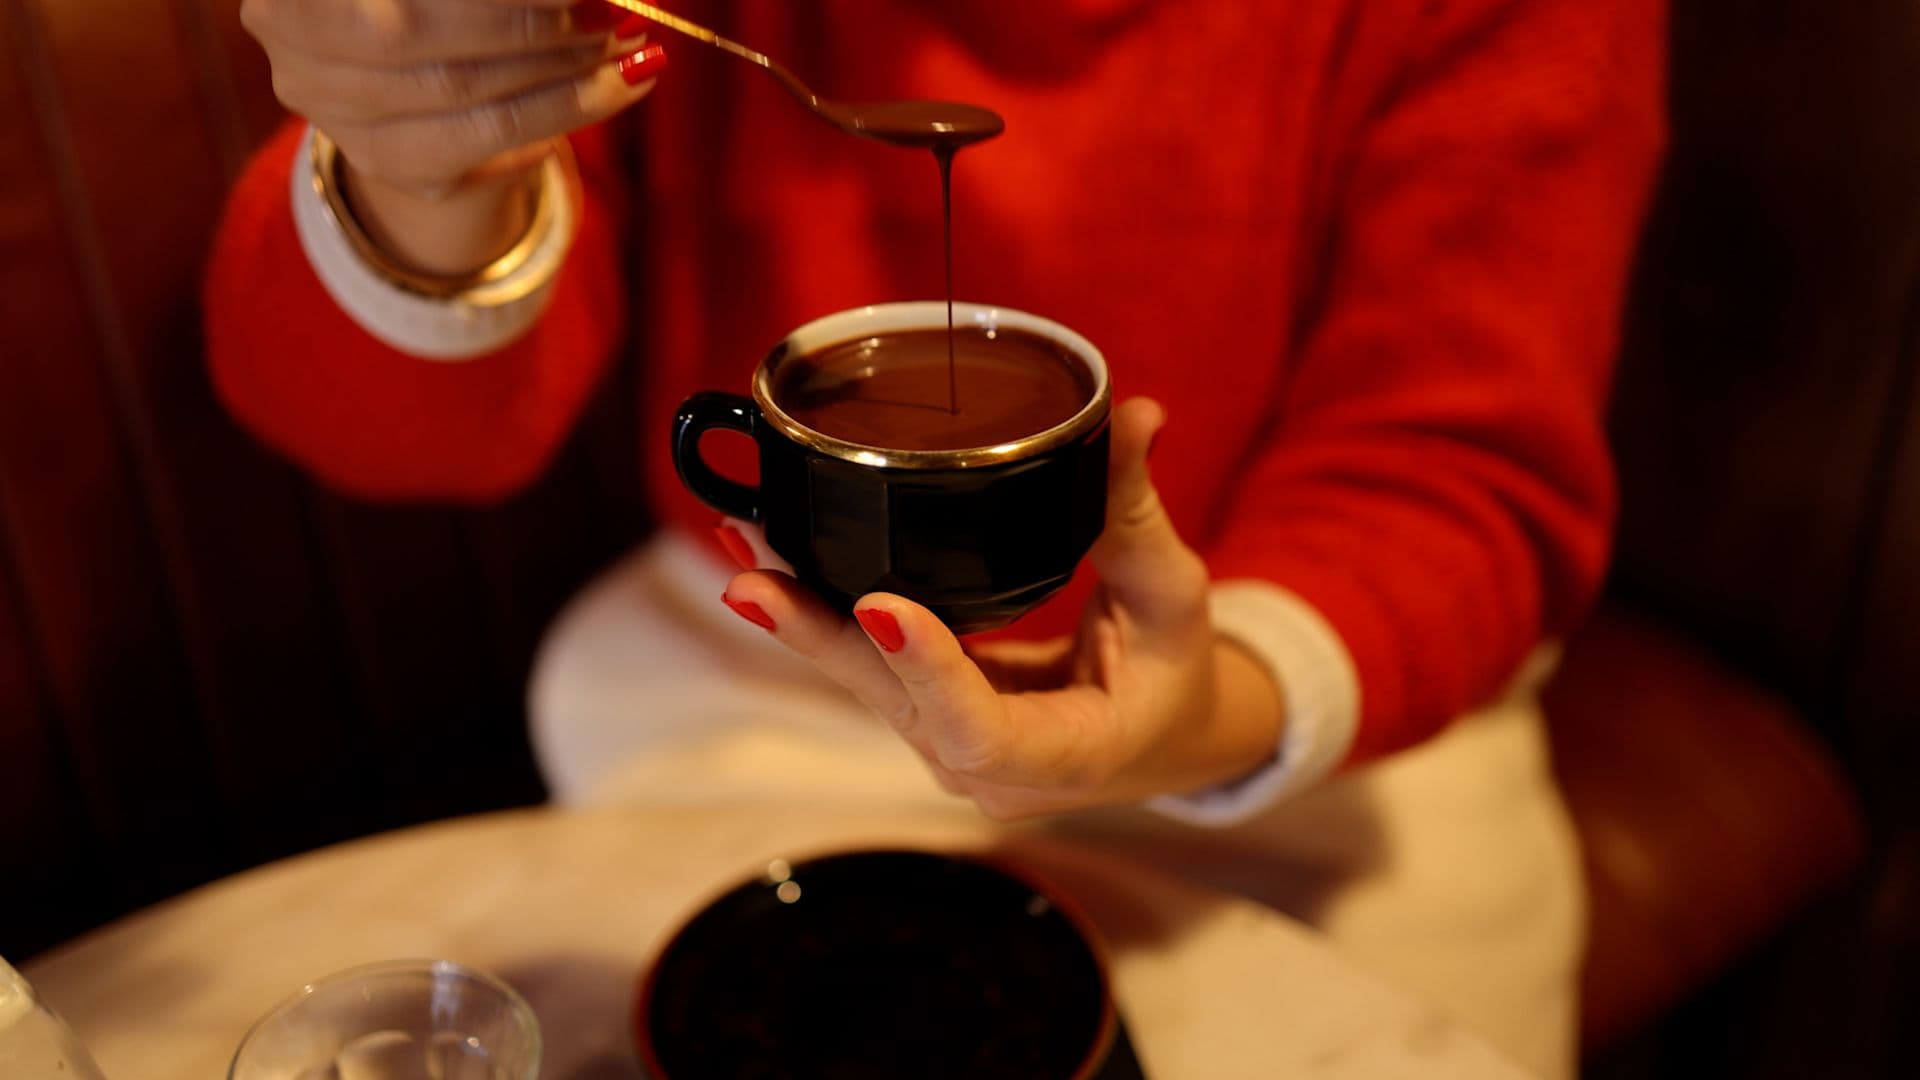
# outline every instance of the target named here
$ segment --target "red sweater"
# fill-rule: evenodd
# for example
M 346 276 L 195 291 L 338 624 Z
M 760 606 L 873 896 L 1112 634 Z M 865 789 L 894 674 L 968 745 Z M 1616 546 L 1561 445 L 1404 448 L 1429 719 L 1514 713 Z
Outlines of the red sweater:
M 1532 646 L 1576 620 L 1602 575 L 1615 496 L 1600 425 L 1625 275 L 1661 139 L 1662 10 L 1658 0 L 1280 0 L 1226 5 L 1127 0 L 880 0 L 860 5 L 712 0 L 680 7 L 779 57 L 837 98 L 938 97 L 986 102 L 1007 117 L 1007 134 L 961 156 L 955 172 L 955 287 L 960 296 L 1035 311 L 1077 328 L 1105 351 L 1119 395 L 1151 394 L 1171 412 L 1154 465 L 1173 518 L 1220 578 L 1265 578 L 1306 598 L 1337 628 L 1359 670 L 1363 707 L 1352 762 L 1413 744 L 1497 690 Z M 799 112 L 774 84 L 726 57 L 674 39 L 675 65 L 646 102 L 640 153 L 618 153 L 607 128 L 575 137 L 586 195 L 580 235 L 542 321 L 515 345 L 463 364 L 421 362 L 377 343 L 336 307 L 306 264 L 287 205 L 293 128 L 262 152 L 234 194 L 211 266 L 207 298 L 210 363 L 223 399 L 249 429 L 341 491 L 373 499 L 495 500 L 528 483 L 549 461 L 636 318 L 649 491 L 663 519 L 705 526 L 713 517 L 678 489 L 664 451 L 672 407 L 695 388 L 742 389 L 764 349 L 801 321 L 862 303 L 940 295 L 938 180 L 927 156 L 842 137 Z M 627 283 L 616 243 L 639 214 L 645 281 Z M 1079 589 L 1021 625 L 1038 633 L 1069 627 Z

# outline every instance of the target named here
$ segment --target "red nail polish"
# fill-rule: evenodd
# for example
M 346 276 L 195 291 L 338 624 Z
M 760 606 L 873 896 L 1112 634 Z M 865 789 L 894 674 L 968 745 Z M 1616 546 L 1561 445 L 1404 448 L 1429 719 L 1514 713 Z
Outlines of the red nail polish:
M 1162 429 L 1157 429 L 1150 438 L 1145 455 L 1146 460 L 1151 460 L 1158 443 Z
M 891 613 L 878 609 L 864 609 L 855 611 L 855 617 L 867 634 L 880 648 L 889 653 L 896 653 L 904 647 L 905 639 L 897 620 Z
M 667 65 L 667 56 L 664 46 L 652 45 L 619 60 L 617 66 L 620 74 L 628 85 L 636 85 L 658 75 Z
M 651 24 L 649 20 L 642 16 L 635 14 L 627 17 L 614 28 L 614 34 L 618 40 L 629 40 L 640 36 L 647 31 Z
M 715 534 L 720 544 L 727 554 L 744 570 L 753 570 L 757 568 L 757 559 L 753 549 L 747 540 L 733 527 L 723 523 L 715 528 Z
M 741 617 L 768 631 L 776 629 L 775 623 L 763 609 L 753 602 L 735 600 L 723 592 L 722 597 L 723 603 Z
M 626 16 L 625 11 L 601 0 L 582 0 L 570 9 L 574 26 L 582 32 L 593 34 L 605 32 L 624 20 Z

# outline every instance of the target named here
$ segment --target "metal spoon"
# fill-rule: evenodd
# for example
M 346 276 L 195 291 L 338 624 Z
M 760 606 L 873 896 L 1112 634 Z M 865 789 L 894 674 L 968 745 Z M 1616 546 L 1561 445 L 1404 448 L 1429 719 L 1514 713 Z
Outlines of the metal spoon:
M 640 0 L 607 0 L 607 2 L 753 63 L 774 77 L 789 93 L 819 117 L 849 133 L 897 145 L 930 149 L 950 155 L 954 149 L 999 135 L 1005 127 L 1003 119 L 992 110 L 973 104 L 919 100 L 861 103 L 836 102 L 817 95 L 781 63 L 768 56 L 721 36 L 713 31 Z

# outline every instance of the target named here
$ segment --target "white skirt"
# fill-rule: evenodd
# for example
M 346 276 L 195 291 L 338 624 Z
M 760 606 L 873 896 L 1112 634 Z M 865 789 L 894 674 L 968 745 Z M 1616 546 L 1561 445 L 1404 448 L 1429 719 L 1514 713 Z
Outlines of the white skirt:
M 1246 824 L 1218 830 L 1187 827 L 1135 809 L 1093 812 L 1062 817 L 1053 826 L 1107 852 L 1262 901 L 1321 930 L 1355 962 L 1424 997 L 1543 1077 L 1571 1077 L 1575 1071 L 1575 983 L 1585 924 L 1575 836 L 1548 767 L 1543 722 L 1533 693 L 1550 664 L 1537 662 L 1498 703 L 1462 718 L 1424 745 L 1326 783 Z M 529 697 L 534 748 L 554 800 L 565 805 L 767 800 L 954 805 L 906 745 L 860 705 L 719 602 L 729 573 L 686 539 L 668 532 L 622 559 L 581 592 L 551 628 L 537 660 Z

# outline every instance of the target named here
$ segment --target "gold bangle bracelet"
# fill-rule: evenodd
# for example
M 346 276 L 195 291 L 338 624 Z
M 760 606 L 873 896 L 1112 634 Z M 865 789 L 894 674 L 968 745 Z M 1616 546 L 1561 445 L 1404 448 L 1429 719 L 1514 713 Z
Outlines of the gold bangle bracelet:
M 531 219 L 525 232 L 511 248 L 484 267 L 467 274 L 447 276 L 431 274 L 406 267 L 382 250 L 359 223 L 346 199 L 344 180 L 340 173 L 343 159 L 336 144 L 316 127 L 312 131 L 311 182 L 331 220 L 366 266 L 383 280 L 407 293 L 433 300 L 464 299 L 489 306 L 512 302 L 541 283 L 513 283 L 512 275 L 527 264 L 555 224 L 557 200 L 563 196 L 546 172 L 552 163 L 543 163 Z M 568 166 L 566 141 L 557 141 L 563 170 Z

